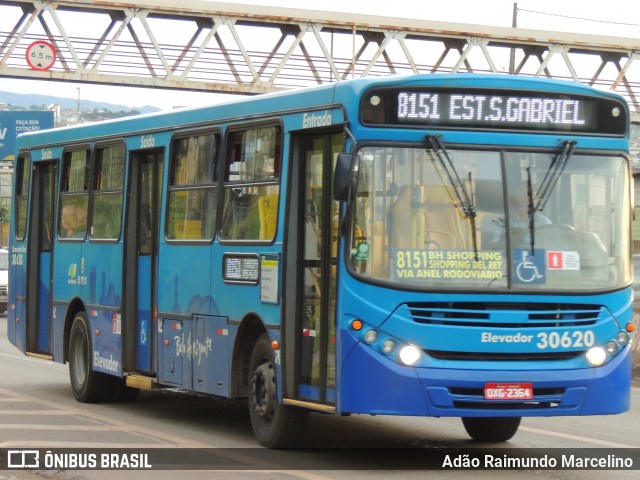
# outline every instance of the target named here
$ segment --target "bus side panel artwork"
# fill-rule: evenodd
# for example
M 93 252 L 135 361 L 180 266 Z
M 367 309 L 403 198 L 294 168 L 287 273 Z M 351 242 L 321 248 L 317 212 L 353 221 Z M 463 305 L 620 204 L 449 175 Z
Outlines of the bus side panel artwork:
M 158 338 L 159 364 L 159 382 L 165 383 L 200 392 L 223 396 L 230 396 L 230 371 L 228 360 L 230 354 L 229 339 L 233 337 L 235 327 L 230 328 L 225 317 L 201 315 L 195 315 L 192 319 L 163 318 L 159 321 L 161 325 Z
M 229 325 L 226 317 L 214 316 L 199 316 L 194 317 L 195 327 L 193 333 L 192 357 L 193 371 L 193 389 L 200 392 L 209 393 L 226 397 L 230 396 L 230 363 L 228 359 L 231 358 L 231 339 L 235 339 L 237 327 L 233 325 Z
M 86 299 L 87 304 L 93 307 L 120 310 L 122 302 L 121 281 L 123 273 L 122 268 L 122 244 L 102 244 L 90 243 L 83 246 L 83 256 L 81 260 L 81 272 L 83 285 L 80 286 L 82 299 Z
M 121 244 L 105 244 L 87 243 L 83 244 L 81 254 L 78 242 L 58 242 L 56 249 L 54 273 L 54 318 L 53 337 L 54 359 L 63 359 L 64 333 L 65 318 L 74 315 L 76 311 L 69 312 L 68 308 L 74 300 L 80 300 L 82 305 L 74 304 L 76 309 L 81 307 L 86 310 L 91 332 L 101 332 L 94 339 L 92 354 L 97 361 L 93 363 L 97 370 L 112 374 L 121 374 L 121 362 L 115 368 L 113 363 L 107 363 L 101 359 L 120 358 L 121 344 L 121 292 L 122 264 Z
M 177 314 L 219 314 L 216 302 L 211 293 L 211 271 L 208 266 L 212 263 L 212 245 L 191 245 L 162 243 L 160 247 L 159 260 L 158 291 L 163 293 L 158 298 L 158 312 L 169 312 Z
M 122 356 L 121 331 L 121 319 L 120 314 L 110 310 L 104 310 L 90 309 L 88 318 L 91 326 L 93 351 L 91 352 L 92 358 L 92 365 L 95 370 L 114 375 L 122 376 L 122 364 L 121 360 Z
M 161 383 L 171 384 L 185 388 L 191 388 L 191 377 L 189 374 L 189 365 L 188 350 L 190 352 L 191 322 L 187 320 L 167 318 L 161 318 L 160 323 L 158 340 L 159 364 L 158 378 Z

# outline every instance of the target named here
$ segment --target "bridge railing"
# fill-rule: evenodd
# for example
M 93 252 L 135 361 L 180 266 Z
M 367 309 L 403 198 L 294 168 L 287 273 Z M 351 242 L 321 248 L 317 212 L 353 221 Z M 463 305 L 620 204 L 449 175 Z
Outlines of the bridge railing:
M 4 76 L 249 94 L 334 82 L 338 80 L 365 76 L 410 73 L 471 72 L 511 73 L 573 80 L 623 94 L 635 112 L 640 114 L 640 41 L 636 39 L 476 25 L 471 25 L 282 8 L 270 8 L 191 0 L 187 9 L 178 2 L 151 0 L 136 3 L 99 0 L 95 1 L 0 1 L 0 76 Z M 55 50 L 57 59 L 45 69 L 33 69 L 26 60 L 26 52 L 37 41 L 48 42 Z

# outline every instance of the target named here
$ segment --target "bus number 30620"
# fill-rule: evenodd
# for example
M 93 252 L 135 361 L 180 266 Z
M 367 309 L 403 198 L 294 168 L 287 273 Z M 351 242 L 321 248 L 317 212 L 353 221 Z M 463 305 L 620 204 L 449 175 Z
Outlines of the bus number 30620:
M 561 332 L 542 332 L 537 334 L 538 343 L 535 345 L 540 349 L 576 348 L 593 346 L 595 342 L 595 335 L 593 331 L 588 330 L 586 331 L 577 331 L 571 332 L 567 331 Z

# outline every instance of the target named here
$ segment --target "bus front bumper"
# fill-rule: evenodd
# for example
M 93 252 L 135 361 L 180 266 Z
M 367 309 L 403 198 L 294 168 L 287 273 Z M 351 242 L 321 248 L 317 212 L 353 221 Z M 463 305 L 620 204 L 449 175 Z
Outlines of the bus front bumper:
M 340 392 L 338 398 L 338 410 L 342 413 L 444 417 L 508 417 L 596 415 L 620 413 L 629 410 L 631 378 L 631 350 L 629 345 L 602 367 L 570 370 L 501 370 L 498 363 L 495 370 L 424 368 L 416 368 L 399 365 L 359 342 L 349 354 L 340 373 Z M 533 384 L 533 400 L 486 400 L 484 394 L 485 383 L 525 383 Z

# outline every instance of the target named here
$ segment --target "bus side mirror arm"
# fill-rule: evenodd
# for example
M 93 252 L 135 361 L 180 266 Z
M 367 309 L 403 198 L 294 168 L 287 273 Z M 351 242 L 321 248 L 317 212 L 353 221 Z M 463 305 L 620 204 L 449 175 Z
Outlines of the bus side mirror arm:
M 339 153 L 334 171 L 333 186 L 333 191 L 334 199 L 338 201 L 351 202 L 355 197 L 357 188 L 359 165 L 359 155 L 348 153 Z
M 336 201 L 347 202 L 347 208 L 343 217 L 339 220 L 338 235 L 342 236 L 347 228 L 353 201 L 356 195 L 357 189 L 359 166 L 359 156 L 355 154 L 345 153 L 339 153 L 334 171 L 333 186 L 333 196 Z
M 640 205 L 638 203 L 640 199 L 636 197 L 636 180 L 633 174 L 633 170 L 632 170 L 631 166 L 629 167 L 630 189 L 630 197 L 631 213 L 632 221 L 636 219 L 637 209 Z M 629 161 L 629 166 L 631 164 Z

